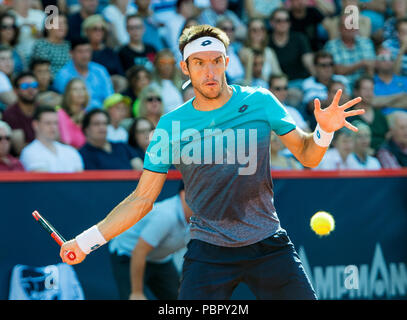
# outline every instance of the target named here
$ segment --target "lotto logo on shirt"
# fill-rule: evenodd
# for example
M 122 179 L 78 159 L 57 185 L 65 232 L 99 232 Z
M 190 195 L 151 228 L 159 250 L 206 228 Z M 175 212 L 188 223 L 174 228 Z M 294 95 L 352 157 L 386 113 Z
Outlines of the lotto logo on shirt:
M 238 175 L 252 175 L 256 173 L 257 165 L 257 129 L 238 129 L 234 130 L 230 129 L 222 130 L 218 128 L 204 129 L 202 133 L 196 129 L 190 128 L 186 129 L 181 132 L 180 121 L 172 121 L 172 128 L 171 137 L 167 130 L 159 128 L 154 131 L 147 154 L 151 163 L 155 165 L 164 164 L 181 164 L 185 165 L 194 164 L 207 164 L 238 165 Z

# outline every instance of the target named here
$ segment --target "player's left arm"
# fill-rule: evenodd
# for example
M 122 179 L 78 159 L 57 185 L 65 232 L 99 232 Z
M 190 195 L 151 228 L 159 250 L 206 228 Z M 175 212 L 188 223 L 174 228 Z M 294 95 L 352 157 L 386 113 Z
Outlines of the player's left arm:
M 339 105 L 342 90 L 338 90 L 331 104 L 326 109 L 321 109 L 321 104 L 318 98 L 314 100 L 315 109 L 314 114 L 318 124 L 314 133 L 306 133 L 298 127 L 286 134 L 279 137 L 283 143 L 304 166 L 314 168 L 320 163 L 328 147 L 334 132 L 345 126 L 349 129 L 356 132 L 358 129 L 346 120 L 348 117 L 362 114 L 366 111 L 362 109 L 347 111 L 346 110 L 363 100 L 359 97 L 351 100 L 342 105 Z

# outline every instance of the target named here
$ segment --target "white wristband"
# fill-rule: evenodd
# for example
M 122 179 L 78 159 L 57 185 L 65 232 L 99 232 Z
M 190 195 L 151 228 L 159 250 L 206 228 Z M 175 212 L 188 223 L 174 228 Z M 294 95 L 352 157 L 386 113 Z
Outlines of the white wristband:
M 330 144 L 333 138 L 334 134 L 334 132 L 330 132 L 330 133 L 323 131 L 318 123 L 314 131 L 313 138 L 316 144 L 322 147 L 328 147 Z
M 103 236 L 98 229 L 99 228 L 95 225 L 78 235 L 75 239 L 79 247 L 85 254 L 89 254 L 92 251 L 98 248 L 107 242 Z

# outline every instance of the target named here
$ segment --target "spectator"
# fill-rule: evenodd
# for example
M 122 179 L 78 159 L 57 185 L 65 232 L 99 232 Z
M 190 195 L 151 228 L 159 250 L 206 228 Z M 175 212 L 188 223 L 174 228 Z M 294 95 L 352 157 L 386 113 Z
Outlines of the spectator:
M 129 37 L 128 28 L 126 32 L 126 17 L 135 14 L 136 10 L 133 6 L 129 6 L 129 0 L 111 0 L 109 5 L 104 8 L 102 12 L 103 17 L 110 23 L 112 28 L 113 34 L 116 40 L 119 45 L 126 45 L 129 41 Z
M 288 77 L 290 81 L 297 80 L 300 89 L 302 80 L 304 79 L 313 73 L 312 52 L 308 40 L 304 35 L 300 33 L 290 31 L 290 27 L 289 12 L 283 8 L 277 8 L 270 17 L 270 23 L 273 28 L 270 39 L 270 47 L 275 51 L 282 70 Z
M 76 42 L 73 42 L 71 52 L 72 59 L 59 71 L 54 81 L 54 86 L 57 92 L 62 93 L 65 89 L 67 83 L 74 78 L 80 78 L 84 80 L 90 97 L 89 103 L 87 107 L 88 109 L 99 108 L 101 107 L 105 98 L 113 93 L 113 86 L 109 75 L 105 67 L 97 63 L 91 61 L 92 53 L 92 47 L 87 39 L 84 38 Z
M 390 129 L 389 136 L 389 140 L 384 143 L 378 151 L 377 156 L 383 168 L 390 168 L 394 169 L 396 168 L 407 167 L 407 113 L 398 111 L 396 111 L 388 116 L 389 125 Z
M 340 32 L 338 26 L 340 22 L 341 15 L 345 14 L 345 9 L 352 7 L 357 7 L 360 13 L 359 0 L 342 0 L 341 13 L 342 14 L 325 18 L 322 23 L 323 27 L 327 31 L 329 40 L 336 39 L 340 37 Z M 371 22 L 369 18 L 360 14 L 358 16 L 358 35 L 362 37 L 369 38 L 371 37 Z
M 265 20 L 268 19 L 275 9 L 282 7 L 283 1 L 279 0 L 245 0 L 244 2 L 245 6 L 245 10 L 249 20 L 252 19 L 257 19 L 257 18 Z
M 236 28 L 236 38 L 240 40 L 244 39 L 247 33 L 247 28 L 238 16 L 232 11 L 228 9 L 229 0 L 210 0 L 210 6 L 202 11 L 198 18 L 199 24 L 207 24 L 212 26 L 216 26 L 217 20 L 220 16 L 225 16 L 233 20 L 233 22 Z
M 350 160 L 350 156 L 354 151 L 354 139 L 353 137 L 354 133 L 345 127 L 335 132 L 334 138 L 332 142 L 332 146 L 326 152 L 322 160 L 319 165 L 312 170 L 340 170 L 359 169 L 354 166 L 355 164 Z
M 50 68 L 51 64 L 51 63 L 48 59 L 36 58 L 38 59 L 33 59 L 30 64 L 30 69 L 33 73 L 38 81 L 38 87 L 39 93 L 50 91 L 52 86 L 52 76 Z
M 13 104 L 17 102 L 17 97 L 13 89 L 10 81 L 10 77 L 12 73 L 14 63 L 12 57 L 12 52 L 10 47 L 2 46 L 1 44 L 0 49 L 0 110 L 4 110 L 7 106 Z
M 403 76 L 407 76 L 407 17 L 397 19 L 396 25 L 397 35 L 397 39 L 389 39 L 383 42 L 383 46 L 387 48 L 391 51 L 392 55 L 396 62 L 395 65 L 395 73 Z
M 281 141 L 274 132 L 271 133 L 270 150 L 270 166 L 272 170 L 300 170 L 304 167 L 293 157 L 284 155 L 281 151 L 285 148 L 284 147 Z
M 153 83 L 159 86 L 162 96 L 162 101 L 164 109 L 164 113 L 171 111 L 180 106 L 183 102 L 181 90 L 182 82 L 182 74 L 180 70 L 176 65 L 174 56 L 170 49 L 163 49 L 162 51 L 158 52 L 155 58 L 154 62 L 155 70 L 153 74 Z
M 32 50 L 36 39 L 42 37 L 43 30 L 45 25 L 45 21 L 46 15 L 42 10 L 34 9 L 30 7 L 32 1 L 22 0 L 13 0 L 12 5 L 13 10 L 11 12 L 15 15 L 16 19 L 16 24 L 19 28 L 19 32 L 18 43 L 16 47 L 17 51 L 22 59 L 23 65 L 24 67 L 28 67 Z
M 379 108 L 373 108 L 372 103 L 374 95 L 373 91 L 374 85 L 373 79 L 369 77 L 362 77 L 355 83 L 354 90 L 354 96 L 360 96 L 363 100 L 355 106 L 357 109 L 361 108 L 365 109 L 365 113 L 361 115 L 355 116 L 353 120 L 360 120 L 365 123 L 370 127 L 372 135 L 372 139 L 371 146 L 376 154 L 380 146 L 384 141 L 386 137 L 389 127 L 386 119 Z
M 106 45 L 106 40 L 108 32 L 108 25 L 105 21 L 101 15 L 92 15 L 85 19 L 82 25 L 82 34 L 88 38 L 90 43 L 92 47 L 92 61 L 98 63 L 106 68 L 110 75 L 119 75 L 124 76 L 124 72 L 118 53 Z
M 381 169 L 381 165 L 377 158 L 371 156 L 373 151 L 370 146 L 371 144 L 371 131 L 369 126 L 364 123 L 360 121 L 353 121 L 351 124 L 358 128 L 358 132 L 353 134 L 354 140 L 354 152 L 350 154 L 349 158 L 349 162 L 352 163 L 351 167 L 355 169 L 366 170 L 377 170 Z
M 320 12 L 320 10 L 314 6 L 307 6 L 307 0 L 291 0 L 291 5 L 289 10 L 290 16 L 291 30 L 302 33 L 306 36 L 310 43 L 312 51 L 317 51 L 322 48 L 322 44 L 318 36 L 318 25 L 322 22 L 324 18 L 324 14 Z
M 141 156 L 140 160 L 144 163 L 145 154 L 150 141 L 150 134 L 155 128 L 152 122 L 146 118 L 139 117 L 135 118 L 129 130 L 128 137 L 128 144 L 134 148 Z
M 72 14 L 68 16 L 68 28 L 67 41 L 74 42 L 81 39 L 82 24 L 85 19 L 97 13 L 98 6 L 99 4 L 99 0 L 78 0 L 80 6 L 79 10 Z
M 107 127 L 110 121 L 109 116 L 106 111 L 98 109 L 94 109 L 85 114 L 82 125 L 83 131 L 87 139 L 86 143 L 79 151 L 81 154 L 84 162 L 85 170 L 130 170 L 132 169 L 141 170 L 139 158 L 142 157 L 131 147 L 125 143 L 115 143 L 107 141 Z
M 375 107 L 385 107 L 381 110 L 384 114 L 388 114 L 396 110 L 407 110 L 407 77 L 403 76 L 399 76 L 394 73 L 394 61 L 389 49 L 382 47 L 377 50 L 376 67 L 376 73 L 374 77 L 374 95 L 375 93 L 374 103 Z
M 85 135 L 83 133 L 81 127 L 83 117 L 84 117 L 86 105 L 88 104 L 89 96 L 84 81 L 78 78 L 74 78 L 68 82 L 65 90 L 60 108 L 57 108 L 59 125 L 59 129 L 61 142 L 68 144 L 78 149 L 84 145 L 86 141 Z
M 59 14 L 57 18 L 58 24 L 57 28 L 52 28 L 46 29 L 46 38 L 39 39 L 34 43 L 31 59 L 46 59 L 50 61 L 51 65 L 51 73 L 54 78 L 57 73 L 70 59 L 70 46 L 69 42 L 65 40 L 67 33 L 67 19 L 65 15 Z
M 193 214 L 185 200 L 185 192 L 182 185 L 178 194 L 160 202 L 156 203 L 152 211 L 137 224 L 109 242 L 109 248 L 113 272 L 119 291 L 120 299 L 146 300 L 145 292 L 152 293 L 154 298 L 162 300 L 177 300 L 180 281 L 179 273 L 174 263 L 172 254 L 185 247 L 189 239 L 189 219 Z
M 308 132 L 310 132 L 309 126 L 308 126 L 300 112 L 295 108 L 286 104 L 287 97 L 288 83 L 288 79 L 286 75 L 280 74 L 282 75 L 274 75 L 270 77 L 269 82 L 269 89 L 275 96 L 284 106 L 293 118 L 298 127 Z
M 105 99 L 103 107 L 109 113 L 110 123 L 107 128 L 107 140 L 111 142 L 123 142 L 127 143 L 128 139 L 128 133 L 120 124 L 123 120 L 129 117 L 130 111 L 129 109 L 131 101 L 129 97 L 121 95 L 120 93 L 116 93 Z
M 392 0 L 392 13 L 389 18 L 385 21 L 383 29 L 383 35 L 384 41 L 391 39 L 393 40 L 397 40 L 397 36 L 396 23 L 398 19 L 402 18 L 407 16 L 407 2 L 404 0 Z
M 334 63 L 333 56 L 329 52 L 323 51 L 319 51 L 314 54 L 313 61 L 315 68 L 315 76 L 310 76 L 309 78 L 305 79 L 302 85 L 303 97 L 302 102 L 306 109 L 312 110 L 312 116 L 313 114 L 314 99 L 317 98 L 322 101 L 327 99 L 328 92 L 328 88 L 329 84 L 333 81 L 338 81 L 342 82 L 345 86 L 348 95 L 351 92 L 348 81 L 346 77 L 342 75 L 338 75 L 334 74 Z
M 9 125 L 5 122 L 0 120 L 0 171 L 24 171 L 24 167 L 18 159 L 14 157 L 10 154 L 11 142 L 11 133 L 12 131 Z
M 58 116 L 54 108 L 41 106 L 36 109 L 33 118 L 33 126 L 35 133 L 35 139 L 22 150 L 20 159 L 24 167 L 28 171 L 57 172 L 77 172 L 83 170 L 83 163 L 80 155 L 77 150 L 70 146 L 61 143 L 57 141 L 58 137 Z
M 140 94 L 140 103 L 139 112 L 138 116 L 149 119 L 153 123 L 154 127 L 156 127 L 160 118 L 164 114 L 164 110 L 162 102 L 162 96 L 159 87 L 153 85 L 149 85 L 142 90 Z
M 9 124 L 13 130 L 12 133 L 12 144 L 14 154 L 18 156 L 25 145 L 34 140 L 35 134 L 32 125 L 32 119 L 35 109 L 36 109 L 35 100 L 38 94 L 38 82 L 34 75 L 30 72 L 22 72 L 13 80 L 14 89 L 17 95 L 17 102 L 6 109 L 3 114 L 3 120 Z
M 14 64 L 14 68 L 13 73 L 17 74 L 23 71 L 23 64 L 22 60 L 15 47 L 19 36 L 19 29 L 16 24 L 16 19 L 14 15 L 9 12 L 6 12 L 0 15 L 0 45 L 9 46 L 12 48 L 12 53 Z
M 217 27 L 224 31 L 227 35 L 230 41 L 229 45 L 227 49 L 227 54 L 229 57 L 229 62 L 228 67 L 226 71 L 226 76 L 229 83 L 242 83 L 245 77 L 245 70 L 239 56 L 239 53 L 243 45 L 241 42 L 236 40 L 235 31 L 235 27 L 232 20 L 225 17 L 223 17 L 218 19 Z M 176 57 L 179 57 L 178 62 L 182 59 L 179 49 Z
M 378 33 L 382 32 L 383 27 L 384 23 L 384 17 L 386 10 L 386 0 L 359 0 L 362 15 L 366 16 L 370 19 L 372 28 L 372 36 L 374 36 Z
M 329 41 L 325 45 L 324 50 L 332 54 L 335 65 L 334 73 L 346 76 L 351 86 L 353 86 L 356 80 L 365 72 L 373 77 L 375 53 L 373 43 L 370 39 L 358 36 L 356 28 L 346 28 L 346 21 L 347 15 L 342 15 L 339 21 L 340 33 L 340 37 Z
M 150 45 L 143 42 L 143 37 L 145 30 L 145 28 L 142 17 L 135 15 L 131 15 L 127 17 L 126 23 L 127 31 L 129 35 L 130 39 L 129 43 L 123 46 L 119 51 L 119 55 L 123 68 L 127 70 L 134 65 L 141 65 L 152 71 L 153 67 L 153 63 L 156 53 L 155 48 Z
M 152 75 L 150 71 L 146 68 L 142 66 L 135 65 L 129 69 L 127 73 L 127 77 L 129 85 L 127 90 L 123 92 L 123 94 L 130 97 L 132 101 L 131 113 L 133 117 L 137 117 L 138 112 L 139 108 L 139 96 L 142 89 L 147 86 L 151 83 Z
M 248 22 L 248 35 L 243 47 L 240 51 L 239 55 L 242 62 L 245 67 L 245 78 L 247 85 L 256 85 L 252 81 L 253 75 L 253 71 L 259 71 L 260 74 L 256 74 L 255 79 L 256 77 L 260 80 L 264 80 L 261 86 L 268 88 L 267 82 L 272 74 L 281 74 L 281 69 L 276 55 L 273 49 L 267 46 L 269 41 L 267 34 L 266 26 L 264 21 L 260 19 L 254 19 Z M 254 69 L 255 64 L 258 68 L 258 70 Z M 254 54 L 256 50 L 257 54 Z

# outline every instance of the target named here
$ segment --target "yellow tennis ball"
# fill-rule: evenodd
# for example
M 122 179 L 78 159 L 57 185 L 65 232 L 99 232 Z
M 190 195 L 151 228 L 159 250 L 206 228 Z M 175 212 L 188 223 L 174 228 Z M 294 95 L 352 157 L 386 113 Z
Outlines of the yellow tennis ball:
M 335 221 L 332 215 L 327 212 L 323 211 L 319 211 L 313 215 L 310 221 L 310 225 L 313 231 L 320 236 L 327 235 L 332 231 L 334 230 L 335 226 Z

